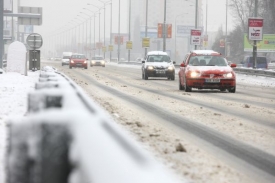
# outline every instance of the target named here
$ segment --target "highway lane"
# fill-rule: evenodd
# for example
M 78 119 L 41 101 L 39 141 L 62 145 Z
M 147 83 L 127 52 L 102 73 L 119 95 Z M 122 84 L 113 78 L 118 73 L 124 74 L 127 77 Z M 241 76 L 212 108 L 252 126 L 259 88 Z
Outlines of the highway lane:
M 255 177 L 255 172 L 261 176 L 256 176 L 260 181 L 268 182 L 274 178 L 274 173 L 272 169 L 274 165 L 274 120 L 275 111 L 271 107 L 274 103 L 272 92 L 272 88 L 258 88 L 253 87 L 253 90 L 260 91 L 262 96 L 269 96 L 260 100 L 258 95 L 249 90 L 250 95 L 239 93 L 231 94 L 223 92 L 209 91 L 205 92 L 195 91 L 191 93 L 187 93 L 178 90 L 178 81 L 171 81 L 163 79 L 154 79 L 146 81 L 141 79 L 141 70 L 127 67 L 118 67 L 114 65 L 107 65 L 106 68 L 95 67 L 84 70 L 79 68 L 71 69 L 65 66 L 61 67 L 56 63 L 51 63 L 62 72 L 69 76 L 81 85 L 90 95 L 98 100 L 110 112 L 114 113 L 119 112 L 123 119 L 130 118 L 125 114 L 121 113 L 121 109 L 130 110 L 132 115 L 141 116 L 147 120 L 151 121 L 153 119 L 168 128 L 173 129 L 172 131 L 180 136 L 186 137 L 198 146 L 203 144 L 202 149 L 208 152 L 219 152 L 220 159 L 230 165 L 234 159 L 233 167 L 236 167 L 247 175 Z M 113 107 L 118 104 L 112 104 L 111 98 L 122 106 Z M 250 101 L 249 105 L 253 105 L 248 108 L 243 105 Z M 249 171 L 245 168 L 247 166 L 251 167 Z M 235 100 L 229 100 L 227 96 L 228 96 Z M 253 102 L 254 101 L 262 101 L 261 103 Z M 262 112 L 256 112 L 260 108 Z M 263 113 L 268 115 L 261 116 Z M 191 170 L 190 175 L 194 174 Z

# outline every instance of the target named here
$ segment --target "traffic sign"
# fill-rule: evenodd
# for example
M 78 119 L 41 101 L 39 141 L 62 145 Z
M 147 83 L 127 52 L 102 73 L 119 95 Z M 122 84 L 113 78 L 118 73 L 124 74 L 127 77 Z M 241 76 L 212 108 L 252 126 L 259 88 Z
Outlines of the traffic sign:
M 165 24 L 165 27 L 163 23 L 158 23 L 158 38 L 163 38 L 164 36 L 164 31 L 165 33 L 165 37 L 168 38 L 172 38 L 172 24 Z
M 27 44 L 30 48 L 35 50 L 41 48 L 41 47 L 43 44 L 43 40 L 41 35 L 36 33 L 33 33 L 29 35 L 26 40 L 27 42 Z
M 201 45 L 201 30 L 199 29 L 191 29 L 190 32 L 190 44 L 193 45 Z
M 132 41 L 127 41 L 126 44 L 126 49 L 132 49 Z
M 263 40 L 263 19 L 261 18 L 249 18 L 248 21 L 248 34 L 249 40 L 256 40 L 258 41 Z
M 162 38 L 163 37 L 162 33 L 163 34 L 162 30 L 163 28 L 163 24 L 162 23 L 158 23 L 158 38 Z
M 150 47 L 150 38 L 143 38 L 142 41 L 142 47 L 146 47 L 146 48 Z
M 109 51 L 113 51 L 113 45 L 109 45 Z

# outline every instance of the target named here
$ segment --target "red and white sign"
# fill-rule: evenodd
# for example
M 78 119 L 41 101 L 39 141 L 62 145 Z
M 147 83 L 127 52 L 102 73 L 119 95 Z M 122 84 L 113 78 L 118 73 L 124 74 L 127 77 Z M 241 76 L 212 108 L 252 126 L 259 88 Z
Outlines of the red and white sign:
M 199 29 L 191 29 L 190 32 L 190 44 L 193 45 L 201 45 L 201 30 Z
M 248 21 L 248 25 L 249 31 L 248 29 L 249 40 L 263 40 L 263 19 L 261 18 L 249 18 Z

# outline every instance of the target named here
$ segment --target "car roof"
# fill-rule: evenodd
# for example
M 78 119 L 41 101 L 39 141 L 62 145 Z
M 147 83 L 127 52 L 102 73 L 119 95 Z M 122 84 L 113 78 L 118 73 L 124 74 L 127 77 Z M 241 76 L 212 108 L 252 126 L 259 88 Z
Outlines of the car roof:
M 190 51 L 190 53 L 197 54 L 216 54 L 220 55 L 220 53 L 212 50 L 194 50 Z
M 169 55 L 165 52 L 161 51 L 151 51 L 146 54 L 148 55 Z

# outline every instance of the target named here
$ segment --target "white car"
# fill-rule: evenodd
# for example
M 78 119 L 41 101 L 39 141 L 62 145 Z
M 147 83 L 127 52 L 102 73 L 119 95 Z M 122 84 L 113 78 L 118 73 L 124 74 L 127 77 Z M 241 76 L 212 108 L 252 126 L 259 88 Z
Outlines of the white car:
M 95 56 L 97 57 L 92 57 L 91 62 L 90 60 L 90 65 L 91 67 L 96 66 L 100 66 L 105 67 L 105 61 L 103 57 L 101 56 Z
M 269 62 L 267 68 L 270 69 L 275 70 L 275 60 L 273 60 Z
M 145 60 L 146 61 L 142 61 L 142 79 L 148 80 L 149 77 L 165 77 L 168 79 L 175 80 L 175 69 L 174 64 L 176 63 L 172 61 L 167 53 L 162 51 L 150 51 L 152 52 L 148 52 L 147 56 Z

